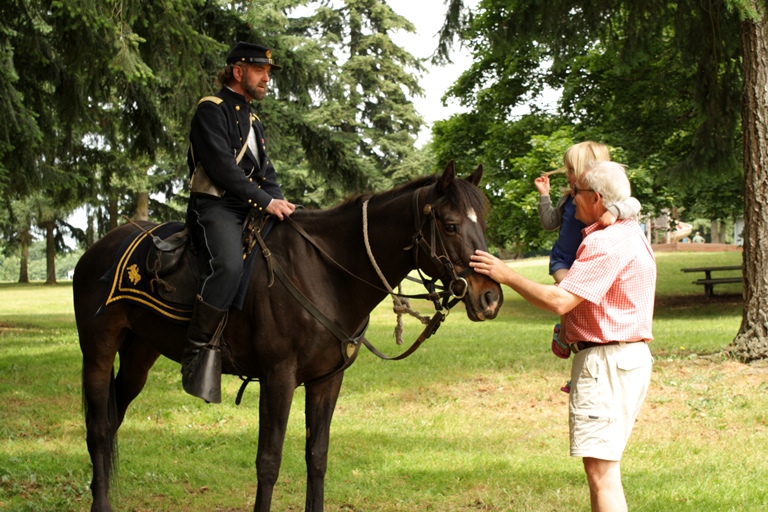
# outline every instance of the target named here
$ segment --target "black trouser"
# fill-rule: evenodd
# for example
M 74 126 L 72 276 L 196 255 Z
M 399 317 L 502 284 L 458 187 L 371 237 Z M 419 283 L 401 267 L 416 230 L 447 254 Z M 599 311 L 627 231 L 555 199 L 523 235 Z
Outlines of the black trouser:
M 219 309 L 226 309 L 231 305 L 239 286 L 243 269 L 242 224 L 250 208 L 242 202 L 226 196 L 221 198 L 198 197 L 192 197 L 188 213 L 188 222 L 194 238 L 194 242 L 200 254 L 203 265 L 198 292 L 205 302 Z

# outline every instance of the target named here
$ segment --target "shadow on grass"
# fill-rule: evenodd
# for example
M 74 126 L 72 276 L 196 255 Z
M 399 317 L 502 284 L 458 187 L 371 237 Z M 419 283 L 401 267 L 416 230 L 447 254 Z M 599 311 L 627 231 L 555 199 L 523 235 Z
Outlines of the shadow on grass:
M 693 318 L 710 316 L 714 314 L 733 314 L 740 315 L 743 307 L 743 299 L 742 294 L 728 293 L 708 297 L 703 294 L 672 295 L 656 296 L 655 318 L 671 318 L 683 316 Z

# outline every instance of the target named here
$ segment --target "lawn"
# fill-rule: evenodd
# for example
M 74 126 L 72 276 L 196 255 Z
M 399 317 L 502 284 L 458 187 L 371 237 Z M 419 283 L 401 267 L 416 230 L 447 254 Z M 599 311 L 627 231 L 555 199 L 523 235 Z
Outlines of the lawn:
M 559 390 L 567 379 L 570 362 L 558 359 L 548 350 L 555 315 L 532 307 L 506 288 L 505 303 L 497 320 L 472 324 L 458 307 L 435 335 L 407 360 L 387 363 L 365 350 L 347 372 L 332 427 L 325 510 L 342 512 L 459 511 L 530 511 L 589 510 L 589 499 L 581 462 L 568 456 L 567 395 Z M 710 300 L 680 267 L 740 264 L 741 253 L 725 253 L 658 253 L 658 281 L 653 350 L 655 362 L 651 388 L 622 464 L 626 494 L 632 511 L 755 511 L 768 509 L 765 484 L 768 479 L 768 365 L 741 365 L 720 355 L 738 331 L 741 319 L 741 284 L 719 286 Z M 0 289 L 0 482 L 0 511 L 87 511 L 90 506 L 90 470 L 80 398 L 80 356 L 72 310 L 71 286 L 1 284 Z M 209 405 L 182 392 L 178 365 L 162 358 L 153 368 L 144 393 L 134 402 L 120 431 L 119 491 L 112 495 L 116 511 L 251 511 L 255 497 L 255 467 L 258 419 L 258 384 L 250 385 L 240 406 L 233 405 L 240 380 L 225 376 L 222 405 Z M 295 396 L 273 511 L 303 511 L 305 486 L 303 388 Z M 386 302 L 373 313 L 368 338 L 387 353 L 399 351 L 392 341 L 395 318 Z M 509 262 L 512 267 L 532 279 L 549 283 L 545 258 Z M 406 324 L 406 344 L 418 335 L 420 327 L 412 320 Z

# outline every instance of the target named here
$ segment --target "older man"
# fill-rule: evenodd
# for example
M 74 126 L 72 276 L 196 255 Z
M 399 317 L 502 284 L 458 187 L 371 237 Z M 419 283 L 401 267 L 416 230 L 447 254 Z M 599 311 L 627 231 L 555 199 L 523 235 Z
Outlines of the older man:
M 623 167 L 615 162 L 601 162 L 580 177 L 573 190 L 577 218 L 587 226 L 576 260 L 563 281 L 557 285 L 540 284 L 519 275 L 498 259 L 485 252 L 477 251 L 471 264 L 476 271 L 510 287 L 534 305 L 560 315 L 567 314 L 567 341 L 575 354 L 572 367 L 569 413 L 571 455 L 582 458 L 589 485 L 592 511 L 626 512 L 627 506 L 621 479 L 620 460 L 649 385 L 652 365 L 648 343 L 651 339 L 656 277 L 656 265 L 652 249 L 636 221 L 629 219 L 620 220 L 611 226 L 603 227 L 596 222 L 609 206 L 631 197 L 631 188 Z

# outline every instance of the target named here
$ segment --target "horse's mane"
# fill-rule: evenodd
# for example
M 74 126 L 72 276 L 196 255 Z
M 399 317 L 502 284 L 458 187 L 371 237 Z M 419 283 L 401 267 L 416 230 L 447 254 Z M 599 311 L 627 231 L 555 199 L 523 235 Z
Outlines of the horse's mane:
M 423 187 L 435 184 L 440 176 L 436 175 L 421 177 L 389 190 L 377 193 L 366 192 L 352 195 L 338 205 L 327 209 L 313 210 L 301 210 L 303 215 L 315 215 L 327 213 L 341 213 L 350 208 L 358 208 L 367 199 L 386 201 Z M 447 201 L 463 211 L 474 210 L 484 230 L 489 204 L 487 198 L 478 187 L 463 179 L 456 178 L 446 192 Z
M 414 191 L 425 186 L 433 184 L 437 181 L 437 175 L 432 175 L 418 178 L 389 190 L 377 193 L 361 193 L 347 198 L 340 206 L 348 204 L 358 204 L 369 198 L 371 199 L 375 197 L 378 200 L 386 201 L 392 198 L 401 196 L 404 193 Z

